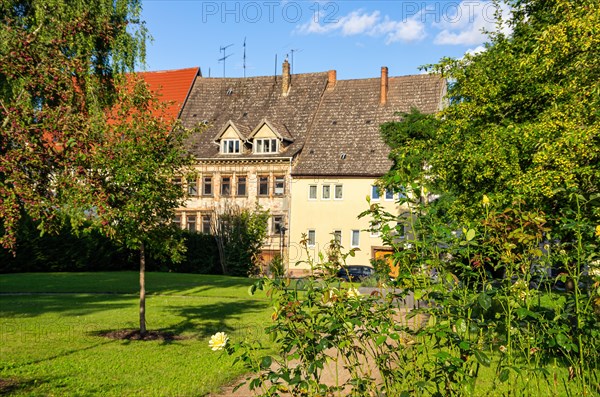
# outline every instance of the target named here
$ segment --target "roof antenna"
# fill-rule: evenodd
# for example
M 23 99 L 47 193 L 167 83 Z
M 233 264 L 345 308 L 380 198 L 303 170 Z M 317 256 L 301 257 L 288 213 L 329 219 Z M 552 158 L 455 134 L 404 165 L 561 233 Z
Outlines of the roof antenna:
M 221 46 L 219 50 L 223 52 L 223 57 L 218 60 L 220 63 L 222 60 L 223 64 L 223 77 L 225 77 L 226 71 L 225 67 L 226 65 L 226 59 L 232 55 L 234 54 L 232 54 L 226 55 L 226 49 L 234 45 L 232 44 L 225 46 Z
M 303 50 L 301 49 L 291 49 L 291 74 L 294 74 L 294 53 L 296 52 L 300 52 Z
M 246 78 L 246 37 L 244 38 L 243 49 L 243 62 L 244 78 Z

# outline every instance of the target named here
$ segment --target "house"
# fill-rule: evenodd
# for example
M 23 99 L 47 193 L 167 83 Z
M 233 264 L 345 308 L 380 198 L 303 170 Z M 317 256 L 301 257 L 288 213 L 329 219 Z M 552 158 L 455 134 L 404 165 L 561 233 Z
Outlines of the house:
M 200 71 L 199 67 L 172 70 L 139 72 L 135 73 L 145 81 L 152 92 L 158 95 L 160 99 L 166 103 L 166 108 L 162 114 L 173 119 L 174 122 L 179 115 L 196 77 L 200 75 Z
M 190 196 L 185 206 L 177 210 L 176 221 L 189 230 L 209 233 L 212 217 L 227 206 L 253 207 L 257 204 L 270 210 L 269 238 L 263 249 L 263 259 L 267 261 L 278 253 L 283 255 L 290 275 L 306 273 L 306 266 L 294 266 L 297 261 L 307 259 L 299 244 L 304 234 L 314 255 L 325 249 L 332 238 L 338 239 L 346 249 L 355 248 L 360 249 L 350 263 L 367 264 L 383 245 L 379 237 L 371 232 L 368 219 L 357 219 L 357 215 L 367 208 L 366 195 L 381 203 L 390 211 L 400 211 L 391 192 L 379 192 L 374 186 L 376 180 L 390 169 L 389 149 L 379 136 L 379 124 L 398 119 L 397 113 L 415 107 L 426 113 L 440 110 L 445 92 L 445 81 L 438 76 L 428 75 L 389 77 L 387 68 L 382 68 L 381 76 L 377 78 L 338 81 L 336 71 L 292 75 L 286 59 L 281 75 L 244 78 L 207 78 L 197 76 L 179 117 L 187 128 L 205 123 L 207 130 L 190 138 L 188 148 L 197 160 L 197 177 L 183 183 Z

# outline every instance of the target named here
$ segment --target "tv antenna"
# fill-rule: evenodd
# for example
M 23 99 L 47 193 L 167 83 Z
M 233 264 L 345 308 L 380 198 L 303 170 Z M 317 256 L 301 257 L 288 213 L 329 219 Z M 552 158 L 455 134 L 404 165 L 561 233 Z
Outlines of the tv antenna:
M 226 55 L 226 51 L 229 47 L 233 46 L 233 44 L 229 44 L 229 45 L 220 47 L 220 51 L 223 52 L 223 57 L 218 60 L 220 63 L 222 60 L 223 64 L 223 77 L 226 77 L 226 67 L 225 69 L 226 63 L 226 59 L 232 55 L 234 54 L 232 54 Z
M 301 49 L 292 49 L 290 50 L 291 54 L 291 74 L 293 74 L 294 66 L 294 53 L 296 52 L 300 52 L 303 50 Z
M 243 49 L 243 61 L 244 79 L 246 76 L 246 37 L 244 38 Z

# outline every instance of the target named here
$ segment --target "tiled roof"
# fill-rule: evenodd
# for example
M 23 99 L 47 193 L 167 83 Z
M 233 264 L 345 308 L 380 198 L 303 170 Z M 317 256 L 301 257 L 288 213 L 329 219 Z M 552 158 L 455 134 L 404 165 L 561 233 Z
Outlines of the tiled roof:
M 237 125 L 245 125 L 255 129 L 264 119 L 276 124 L 276 128 L 283 126 L 295 140 L 279 154 L 261 154 L 261 157 L 292 157 L 301 149 L 327 83 L 327 73 L 295 74 L 291 79 L 291 89 L 286 96 L 282 95 L 281 76 L 270 76 L 243 78 L 211 78 L 197 77 L 180 117 L 185 127 L 193 127 L 203 123 L 208 123 L 208 130 L 194 135 L 188 140 L 188 149 L 198 158 L 240 158 L 257 157 L 247 152 L 236 156 L 219 154 L 219 149 L 213 139 L 229 119 Z
M 338 81 L 333 89 L 325 91 L 309 136 L 297 160 L 292 172 L 296 175 L 380 176 L 387 172 L 393 163 L 388 159 L 389 149 L 380 137 L 379 126 L 388 121 L 399 120 L 395 112 L 408 112 L 413 106 L 426 113 L 434 113 L 440 109 L 445 89 L 445 81 L 438 76 L 430 75 L 411 75 L 413 76 L 390 77 L 387 101 L 386 105 L 380 105 L 380 79 L 376 78 Z
M 333 87 L 327 87 L 328 73 L 291 75 L 291 90 L 288 95 L 282 95 L 281 76 L 273 76 L 242 78 L 209 78 L 197 77 L 180 116 L 185 126 L 192 127 L 201 124 L 208 124 L 208 130 L 194 135 L 188 140 L 188 149 L 199 159 L 240 159 L 255 158 L 248 148 L 238 155 L 221 155 L 214 139 L 230 119 L 237 127 L 244 126 L 254 130 L 266 120 L 287 140 L 293 137 L 293 142 L 283 148 L 282 152 L 277 154 L 261 154 L 260 157 L 291 157 L 295 159 L 292 174 L 299 176 L 380 176 L 387 172 L 392 164 L 388 157 L 389 149 L 380 137 L 379 125 L 385 122 L 399 119 L 395 112 L 408 112 L 413 106 L 429 114 L 441 109 L 446 82 L 438 76 L 430 75 L 389 77 L 387 103 L 380 105 L 380 78 L 349 80 L 338 80 Z
M 139 72 L 137 74 L 142 77 L 149 86 L 152 91 L 158 93 L 162 100 L 169 103 L 165 113 L 175 120 L 179 114 L 179 112 L 184 103 L 196 76 L 199 75 L 199 67 L 182 69 L 161 71 Z

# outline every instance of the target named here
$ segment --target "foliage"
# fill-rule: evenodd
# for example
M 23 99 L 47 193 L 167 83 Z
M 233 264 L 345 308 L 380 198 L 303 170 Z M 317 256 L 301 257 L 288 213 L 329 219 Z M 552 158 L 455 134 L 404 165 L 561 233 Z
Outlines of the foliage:
M 77 207 L 81 192 L 88 189 L 89 173 L 94 163 L 90 161 L 97 149 L 104 129 L 106 110 L 115 103 L 115 83 L 121 73 L 133 70 L 137 62 L 144 59 L 146 30 L 139 18 L 141 9 L 138 0 L 99 0 L 91 1 L 36 0 L 32 1 L 6 0 L 0 3 L 0 122 L 2 133 L 0 140 L 0 209 L 3 231 L 0 241 L 4 247 L 14 249 L 16 228 L 23 211 L 39 222 L 43 231 L 55 231 L 59 226 L 59 217 L 56 210 L 71 206 Z M 73 217 L 72 222 L 84 221 L 81 217 Z
M 35 223 L 27 216 L 21 219 L 17 237 L 17 245 L 15 253 L 0 248 L 0 273 L 35 272 L 60 272 L 126 270 L 139 269 L 139 252 L 127 249 L 94 230 L 87 233 L 74 233 L 69 226 L 65 226 L 56 234 L 46 234 L 41 236 Z M 150 271 L 164 271 L 182 273 L 221 274 L 217 245 L 213 237 L 209 235 L 189 232 L 181 229 L 177 238 L 182 239 L 185 249 L 181 261 L 175 262 L 168 258 L 158 258 L 149 253 L 146 268 Z
M 430 183 L 436 190 L 454 198 L 448 210 L 465 221 L 469 216 L 482 214 L 479 204 L 483 194 L 503 206 L 511 205 L 515 197 L 521 197 L 530 208 L 539 208 L 549 214 L 576 207 L 571 194 L 576 193 L 593 200 L 582 210 L 587 218 L 599 219 L 597 200 L 600 183 L 600 123 L 598 110 L 600 103 L 600 38 L 595 29 L 600 23 L 600 9 L 596 0 L 573 2 L 566 0 L 539 1 L 535 0 L 508 1 L 513 7 L 513 17 L 503 23 L 511 28 L 511 34 L 493 32 L 485 51 L 459 59 L 446 59 L 427 68 L 444 76 L 450 82 L 448 92 L 449 104 L 437 117 L 437 131 L 430 140 L 420 139 L 415 142 L 426 144 L 427 167 L 422 173 L 431 177 Z M 433 135 L 410 117 L 405 119 L 408 124 L 391 133 L 387 127 L 383 132 L 393 146 L 393 158 L 397 165 L 389 180 L 392 185 L 397 181 L 412 182 L 416 180 L 414 167 L 407 169 L 407 164 L 414 154 L 415 140 L 405 132 L 414 124 L 427 137 Z
M 275 255 L 271 261 L 270 262 L 268 266 L 269 275 L 273 277 L 283 277 L 285 273 L 285 267 L 283 259 L 280 255 Z
M 212 217 L 211 231 L 217 243 L 223 274 L 245 276 L 259 273 L 258 256 L 267 237 L 269 212 L 258 206 L 253 209 L 243 208 L 233 205 L 227 205 L 220 209 L 216 209 Z

